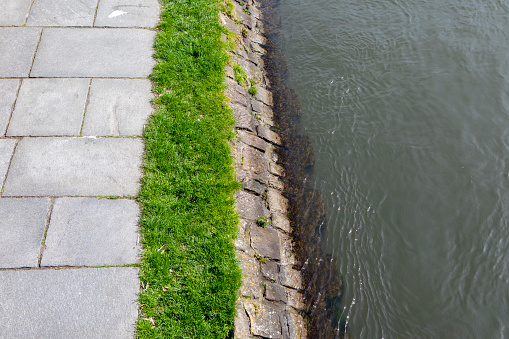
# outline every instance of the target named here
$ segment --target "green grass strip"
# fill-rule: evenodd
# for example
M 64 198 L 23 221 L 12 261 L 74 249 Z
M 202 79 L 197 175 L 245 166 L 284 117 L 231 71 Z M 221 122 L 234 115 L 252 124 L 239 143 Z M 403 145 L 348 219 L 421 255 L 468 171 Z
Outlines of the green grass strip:
M 232 330 L 238 289 L 240 285 L 240 274 L 232 240 L 237 234 L 237 216 L 235 211 L 233 193 L 240 187 L 234 178 L 233 162 L 228 142 L 234 136 L 234 121 L 224 93 L 224 67 L 228 57 L 220 35 L 225 30 L 219 25 L 218 16 L 221 4 L 219 0 L 161 0 L 162 12 L 155 44 L 155 57 L 158 62 L 151 77 L 155 85 L 155 112 L 150 118 L 144 133 L 146 148 L 143 170 L 142 187 L 138 197 L 143 209 L 140 224 L 144 249 L 140 269 L 143 290 L 140 295 L 141 316 L 137 324 L 137 338 L 226 338 Z

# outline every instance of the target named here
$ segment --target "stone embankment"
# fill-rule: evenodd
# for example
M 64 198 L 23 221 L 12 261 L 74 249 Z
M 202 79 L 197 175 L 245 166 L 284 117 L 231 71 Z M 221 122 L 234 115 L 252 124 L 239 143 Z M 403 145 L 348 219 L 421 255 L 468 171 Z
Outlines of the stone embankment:
M 225 39 L 235 47 L 231 54 L 232 58 L 226 71 L 227 94 L 236 120 L 237 137 L 232 144 L 232 151 L 236 164 L 236 175 L 243 188 L 236 195 L 237 208 L 240 220 L 238 238 L 234 241 L 243 276 L 237 307 L 234 338 L 306 338 L 306 332 L 301 273 L 296 267 L 296 261 L 291 235 L 290 222 L 287 216 L 288 201 L 283 195 L 284 185 L 282 179 L 285 174 L 278 160 L 278 148 L 282 146 L 281 139 L 276 132 L 273 114 L 273 102 L 269 80 L 265 73 L 263 59 L 266 42 L 258 8 L 253 0 L 240 0 L 236 2 L 226 1 L 226 12 L 221 15 L 220 21 L 232 33 L 225 35 Z

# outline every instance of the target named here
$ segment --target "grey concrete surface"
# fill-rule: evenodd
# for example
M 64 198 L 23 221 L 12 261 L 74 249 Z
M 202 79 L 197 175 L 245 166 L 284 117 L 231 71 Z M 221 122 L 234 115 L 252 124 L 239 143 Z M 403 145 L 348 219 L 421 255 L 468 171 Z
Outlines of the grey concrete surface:
M 70 29 L 60 28 L 47 28 L 43 32 L 31 74 L 32 77 L 146 77 L 150 74 L 155 62 L 152 58 L 153 49 L 152 49 L 155 32 L 147 30 L 143 30 L 83 28 Z
M 35 53 L 41 30 L 40 28 L 30 27 L 0 27 L 0 78 L 4 78 L 27 77 L 30 71 L 33 57 Z
M 132 196 L 137 194 L 138 186 L 138 181 L 141 175 L 141 160 L 143 149 L 142 141 L 138 139 L 126 138 L 24 138 L 19 143 L 14 154 L 8 176 L 5 183 L 3 196 Z
M 125 136 L 142 135 L 144 125 L 148 117 L 152 111 L 150 101 L 153 97 L 151 93 L 151 82 L 147 79 L 93 79 L 91 85 L 89 102 L 84 121 L 82 135 L 89 136 L 93 135 L 100 136 Z
M 138 307 L 137 302 L 137 294 L 139 290 L 138 268 L 120 267 L 118 268 L 102 268 L 16 271 L 0 271 L 0 331 L 0 338 L 12 339 L 25 338 L 73 338 L 102 339 L 133 338 Z
M 7 132 L 7 136 L 78 136 L 80 132 L 90 80 L 88 79 L 24 79 L 21 86 L 15 108 L 13 112 Z
M 154 27 L 158 23 L 160 6 L 158 0 L 146 0 L 142 2 L 138 0 L 101 0 L 99 4 L 95 24 L 98 27 Z
M 0 189 L 4 182 L 13 152 L 15 147 L 16 141 L 15 139 L 0 139 Z
M 24 24 L 31 4 L 32 0 L 0 0 L 0 26 L 20 26 Z
M 41 246 L 46 225 L 46 220 L 50 205 L 50 199 L 46 198 L 25 198 L 23 199 L 0 199 L 0 231 L 2 236 L 0 238 L 0 268 L 37 267 Z M 1 313 L 4 305 L 0 297 L 0 328 L 3 321 Z M 0 283 L 0 291 L 6 287 Z M 4 338 L 0 332 L 0 338 Z
M 11 114 L 11 110 L 16 98 L 16 94 L 18 89 L 19 84 L 19 80 L 15 79 L 0 79 L 0 137 L 5 133 L 9 119 Z
M 63 1 L 45 0 L 35 0 L 32 6 L 27 22 L 27 26 L 92 26 L 93 24 L 95 12 L 97 4 L 97 0 L 67 0 Z
M 118 199 L 74 198 L 57 198 L 55 201 L 45 243 L 46 247 L 42 257 L 41 266 L 91 266 L 131 264 L 138 262 L 139 248 L 137 243 L 138 237 L 138 228 L 137 223 L 139 211 L 138 205 L 134 200 Z

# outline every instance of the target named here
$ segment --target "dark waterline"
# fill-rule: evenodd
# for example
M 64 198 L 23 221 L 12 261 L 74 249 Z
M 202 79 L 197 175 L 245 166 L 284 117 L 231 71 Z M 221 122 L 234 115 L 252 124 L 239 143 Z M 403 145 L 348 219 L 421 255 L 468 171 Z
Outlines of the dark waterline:
M 334 255 L 345 281 L 342 311 L 352 338 L 496 338 L 509 337 L 509 8 L 501 1 L 483 0 L 387 1 L 282 0 L 278 10 L 281 16 L 281 37 L 278 41 L 288 65 L 288 85 L 296 90 L 301 104 L 303 133 L 310 138 L 315 157 L 314 173 L 307 181 L 323 195 L 327 228 L 322 235 L 325 250 Z

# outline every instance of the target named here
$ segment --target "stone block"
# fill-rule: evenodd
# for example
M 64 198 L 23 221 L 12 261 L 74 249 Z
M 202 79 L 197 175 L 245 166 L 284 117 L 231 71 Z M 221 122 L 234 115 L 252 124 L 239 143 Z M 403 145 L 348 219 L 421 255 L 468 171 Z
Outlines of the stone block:
M 235 120 L 235 124 L 236 128 L 240 129 L 244 129 L 249 131 L 254 132 L 256 128 L 256 121 L 253 115 L 251 115 L 249 111 L 245 106 L 237 104 L 230 105 L 231 106 Z
M 11 111 L 15 100 L 19 84 L 19 80 L 15 79 L 0 79 L 0 136 L 2 136 L 5 132 L 11 115 Z
M 286 302 L 286 295 L 285 288 L 278 284 L 272 283 L 267 283 L 265 286 L 265 297 L 267 300 L 276 301 Z
M 266 89 L 258 86 L 257 89 L 257 93 L 255 96 L 256 99 L 260 101 L 269 106 L 273 106 L 273 102 L 272 93 Z
M 234 327 L 234 339 L 248 339 L 253 338 L 250 331 L 250 326 L 249 319 L 241 301 L 237 301 L 236 306 L 236 313 Z
M 3 184 L 9 167 L 10 161 L 16 144 L 16 140 L 12 139 L 0 139 L 0 190 Z
M 252 256 L 248 254 L 241 252 L 237 252 L 236 255 L 239 260 L 239 265 L 241 269 L 242 275 L 242 284 L 240 288 L 240 292 L 241 296 L 247 297 L 258 298 L 262 297 L 263 293 L 260 281 L 260 265 L 258 261 Z
M 135 323 L 138 317 L 137 295 L 139 288 L 138 269 L 130 267 L 120 267 L 116 268 L 99 268 L 48 270 L 0 271 L 0 303 L 2 307 L 0 311 L 0 337 L 5 338 L 99 338 L 124 339 L 133 338 L 135 333 Z
M 290 233 L 291 229 L 290 222 L 288 218 L 284 215 L 276 212 L 272 214 L 272 220 L 273 226 L 287 233 Z
M 280 272 L 281 284 L 288 287 L 295 289 L 302 289 L 302 277 L 301 272 L 295 269 L 293 269 L 291 265 L 281 265 L 280 268 Z
M 277 177 L 273 175 L 269 175 L 268 180 L 268 185 L 269 187 L 277 190 L 282 191 L 284 190 L 284 183 Z M 269 163 L 269 168 L 271 167 Z
M 267 217 L 268 214 L 266 208 L 264 207 L 262 199 L 260 197 L 250 193 L 242 191 L 238 191 L 236 195 L 236 199 L 237 209 L 240 218 L 256 221 L 261 217 Z
M 154 97 L 151 93 L 151 84 L 149 80 L 143 79 L 93 79 L 91 84 L 89 101 L 86 112 L 83 126 L 82 135 L 89 136 L 127 136 L 142 135 L 144 126 L 148 117 L 152 111 L 152 107 L 149 101 Z
M 64 1 L 44 0 L 35 0 L 30 11 L 27 22 L 27 26 L 92 26 L 94 21 L 94 17 L 97 4 L 97 0 L 68 0 Z
M 282 144 L 280 136 L 275 132 L 270 130 L 270 128 L 261 125 L 257 125 L 257 133 L 259 137 L 272 143 L 276 145 L 281 146 Z
M 276 262 L 272 261 L 267 261 L 269 262 L 262 263 L 261 266 L 261 272 L 263 277 L 273 282 L 279 281 L 278 280 L 279 270 L 279 266 Z
M 298 262 L 297 261 L 295 257 L 295 252 L 294 252 L 292 239 L 287 235 L 283 233 L 279 233 L 279 237 L 281 254 L 281 264 L 284 265 L 294 265 Z
M 159 19 L 160 6 L 158 0 L 146 0 L 142 1 L 138 0 L 100 0 L 97 11 L 97 15 L 94 26 L 99 27 L 146 27 L 150 28 L 155 27 Z
M 290 338 L 305 338 L 307 333 L 305 321 L 303 317 L 299 312 L 295 310 L 290 307 L 287 307 L 286 315 L 287 317 Z
M 80 132 L 90 80 L 88 79 L 23 79 L 16 103 L 7 132 L 7 136 L 78 136 Z
M 46 226 L 46 220 L 50 205 L 50 199 L 46 198 L 34 198 L 12 199 L 2 198 L 0 201 L 0 231 L 2 235 L 0 238 L 0 268 L 37 267 L 42 241 Z M 1 330 L 4 319 L 1 312 L 6 308 L 0 308 L 0 337 L 4 337 Z M 0 294 L 7 287 L 0 283 Z M 0 299 L 0 305 L 4 306 L 4 300 Z M 7 272 L 0 272 L 0 281 L 2 280 L 1 275 Z
M 258 226 L 251 229 L 251 245 L 255 252 L 260 255 L 264 257 L 279 260 L 281 259 L 278 233 L 275 229 L 269 228 L 263 228 Z
M 280 317 L 278 312 L 273 308 L 269 306 L 259 303 L 249 302 L 244 302 L 244 306 L 248 314 L 251 326 L 251 333 L 254 335 L 261 336 L 265 338 L 282 338 L 281 328 Z
M 32 0 L 2 0 L 0 3 L 0 26 L 21 26 L 24 24 L 29 11 Z
M 255 148 L 263 152 L 265 152 L 266 148 L 266 142 L 263 140 L 254 135 L 241 130 L 238 131 L 239 139 L 246 144 Z
M 143 142 L 137 139 L 107 138 L 100 139 L 92 138 L 24 138 L 19 143 L 16 149 L 5 185 L 4 196 L 132 196 L 137 194 L 138 186 L 138 181 L 141 175 L 141 160 L 143 149 Z
M 253 192 L 257 194 L 258 195 L 262 195 L 266 190 L 266 186 L 255 179 L 249 178 L 242 182 L 242 188 L 245 190 Z
M 284 168 L 280 165 L 276 164 L 272 162 L 270 162 L 269 165 L 269 172 L 275 175 L 280 177 L 284 175 Z
M 147 77 L 151 72 L 155 62 L 152 58 L 155 32 L 141 29 L 104 29 L 78 28 L 74 29 L 58 28 L 47 28 L 43 32 L 31 74 L 31 77 Z
M 277 212 L 283 214 L 287 213 L 288 207 L 288 199 L 282 196 L 282 195 L 279 191 L 272 189 L 268 189 L 267 194 L 267 200 L 269 207 L 270 211 Z
M 298 310 L 305 310 L 305 306 L 302 293 L 294 289 L 288 288 L 284 288 L 282 287 L 286 296 L 287 305 L 288 305 Z
M 75 198 L 60 198 L 55 200 L 42 258 L 41 266 L 92 266 L 132 264 L 138 262 L 140 247 L 137 243 L 138 235 L 138 223 L 139 207 L 134 200 L 117 199 Z
M 241 33 L 241 25 L 240 25 L 236 23 L 223 13 L 220 13 L 220 21 L 222 24 L 222 25 L 235 34 L 240 35 Z
M 236 249 L 243 252 L 250 254 L 254 253 L 253 252 L 252 248 L 250 246 L 250 230 L 252 225 L 250 224 L 255 224 L 251 221 L 245 220 L 244 219 L 240 219 L 238 225 L 238 235 L 236 239 L 234 239 L 234 244 Z
M 266 161 L 263 153 L 251 147 L 247 146 L 242 148 L 242 157 L 241 166 L 243 170 L 266 177 L 267 174 Z
M 29 75 L 33 57 L 35 53 L 41 30 L 40 28 L 24 27 L 0 27 L 0 78 L 15 78 L 26 77 Z

